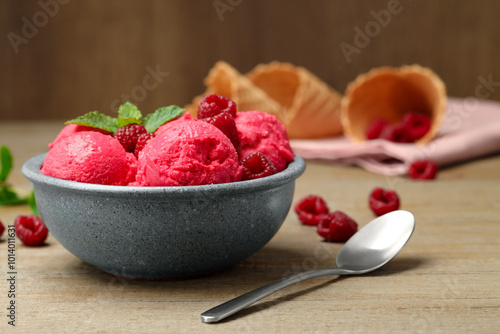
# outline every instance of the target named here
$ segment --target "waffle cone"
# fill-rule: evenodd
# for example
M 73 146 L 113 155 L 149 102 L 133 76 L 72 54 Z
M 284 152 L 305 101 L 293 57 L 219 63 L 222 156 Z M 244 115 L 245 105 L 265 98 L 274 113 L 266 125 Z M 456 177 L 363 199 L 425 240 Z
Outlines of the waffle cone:
M 207 89 L 203 95 L 195 97 L 191 105 L 186 106 L 186 110 L 193 116 L 196 116 L 198 104 L 203 97 L 210 94 L 222 95 L 229 98 L 235 102 L 239 111 L 256 110 L 271 113 L 277 115 L 281 115 L 281 106 L 264 92 L 253 84 L 248 78 L 241 74 L 228 63 L 220 61 L 215 64 L 204 81 Z
M 302 67 L 297 67 L 287 63 L 273 62 L 269 64 L 261 64 L 254 68 L 247 76 L 253 84 L 262 90 L 282 107 L 276 115 L 285 125 L 290 138 L 316 138 L 334 136 L 343 133 L 340 118 L 340 104 L 341 98 L 340 94 L 331 88 L 312 73 Z
M 418 140 L 416 144 L 425 144 L 435 137 L 441 125 L 444 116 L 446 105 L 446 88 L 441 79 L 432 70 L 416 65 L 411 65 L 398 68 L 384 67 L 374 69 L 365 74 L 360 75 L 348 85 L 341 104 L 341 119 L 345 135 L 356 141 L 366 141 L 366 129 L 371 122 L 376 119 L 384 119 L 390 122 L 396 122 L 402 119 L 405 113 L 411 111 L 427 115 L 431 120 L 431 127 L 425 136 Z

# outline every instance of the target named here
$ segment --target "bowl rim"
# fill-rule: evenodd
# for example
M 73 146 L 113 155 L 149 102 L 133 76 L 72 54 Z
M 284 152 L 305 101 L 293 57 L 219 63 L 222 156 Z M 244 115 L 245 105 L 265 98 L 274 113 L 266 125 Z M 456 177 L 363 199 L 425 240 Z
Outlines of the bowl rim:
M 267 189 L 271 189 L 295 180 L 305 171 L 305 163 L 303 159 L 296 155 L 293 161 L 289 163 L 286 169 L 276 174 L 259 179 L 218 184 L 187 186 L 127 186 L 105 185 L 86 183 L 61 179 L 45 175 L 40 173 L 40 169 L 47 154 L 47 152 L 35 156 L 27 160 L 22 167 L 22 174 L 33 184 L 50 186 L 72 191 L 77 191 L 83 193 L 103 193 L 121 195 L 135 195 L 148 194 L 150 195 L 159 194 L 163 195 L 168 194 L 185 197 L 187 195 L 209 194 L 213 196 L 227 193 L 260 191 Z

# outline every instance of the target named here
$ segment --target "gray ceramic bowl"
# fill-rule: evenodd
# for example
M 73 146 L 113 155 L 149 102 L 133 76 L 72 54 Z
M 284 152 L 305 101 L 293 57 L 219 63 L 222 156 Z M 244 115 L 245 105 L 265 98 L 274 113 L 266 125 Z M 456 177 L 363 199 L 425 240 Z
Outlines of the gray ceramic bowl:
M 69 251 L 82 260 L 112 274 L 128 277 L 154 279 L 183 278 L 205 275 L 222 270 L 244 259 L 262 248 L 276 233 L 286 218 L 292 202 L 296 179 L 305 171 L 305 162 L 298 156 L 283 172 L 261 179 L 224 184 L 181 187 L 133 187 L 96 185 L 64 180 L 44 175 L 39 172 L 46 154 L 42 154 L 32 158 L 23 165 L 22 172 L 33 185 L 39 211 L 51 234 Z

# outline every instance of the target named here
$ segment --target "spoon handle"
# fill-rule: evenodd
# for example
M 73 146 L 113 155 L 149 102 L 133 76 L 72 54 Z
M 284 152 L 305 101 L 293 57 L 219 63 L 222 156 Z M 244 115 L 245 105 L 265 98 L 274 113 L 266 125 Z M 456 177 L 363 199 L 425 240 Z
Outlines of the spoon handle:
M 321 270 L 316 270 L 299 273 L 268 284 L 219 305 L 201 314 L 201 321 L 204 323 L 210 323 L 217 322 L 260 300 L 265 297 L 293 284 L 300 282 L 307 279 L 333 275 L 343 275 L 354 274 L 358 273 L 350 270 L 340 269 L 319 269 Z

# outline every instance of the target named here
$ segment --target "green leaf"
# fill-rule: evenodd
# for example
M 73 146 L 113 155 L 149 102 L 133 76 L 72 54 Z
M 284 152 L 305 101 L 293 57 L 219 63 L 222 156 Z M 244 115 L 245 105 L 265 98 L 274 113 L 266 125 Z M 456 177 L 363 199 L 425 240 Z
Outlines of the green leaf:
M 6 200 L 0 200 L 0 206 L 4 206 L 17 205 L 25 204 L 27 203 L 27 199 L 26 199 L 14 198 L 16 199 Z
M 173 105 L 165 107 L 158 108 L 154 113 L 146 115 L 143 120 L 143 124 L 149 134 L 155 131 L 162 125 L 173 119 L 177 118 L 184 112 L 183 108 Z
M 117 119 L 106 115 L 101 113 L 97 111 L 92 111 L 76 118 L 72 120 L 65 122 L 65 124 L 75 124 L 97 128 L 112 132 L 114 133 L 118 128 L 118 123 Z
M 122 127 L 129 124 L 141 124 L 142 117 L 142 113 L 140 111 L 137 107 L 137 106 L 129 102 L 125 103 L 119 107 L 118 114 L 118 127 Z
M 0 205 L 6 205 L 17 204 L 26 203 L 26 201 L 22 202 L 22 199 L 19 198 L 14 190 L 12 190 L 10 186 L 4 185 L 0 188 Z
M 11 153 L 9 149 L 5 146 L 1 146 L 0 149 L 0 182 L 2 182 L 6 180 L 11 170 L 13 165 L 13 161 Z
M 34 192 L 32 191 L 30 196 L 27 199 L 28 204 L 33 213 L 34 214 L 39 216 L 39 212 L 37 208 L 37 204 L 36 204 Z
M 22 199 L 16 198 L 18 199 L 6 200 L 1 200 L 0 202 L 0 206 L 4 206 L 17 205 L 26 204 L 27 202 L 27 200 L 26 199 Z
M 5 182 L 12 168 L 13 164 L 12 154 L 9 149 L 5 146 L 1 146 L 0 149 L 0 206 L 5 205 L 10 205 L 27 204 L 29 200 L 29 197 L 24 198 L 20 197 L 19 192 L 22 192 L 22 190 L 17 190 Z

